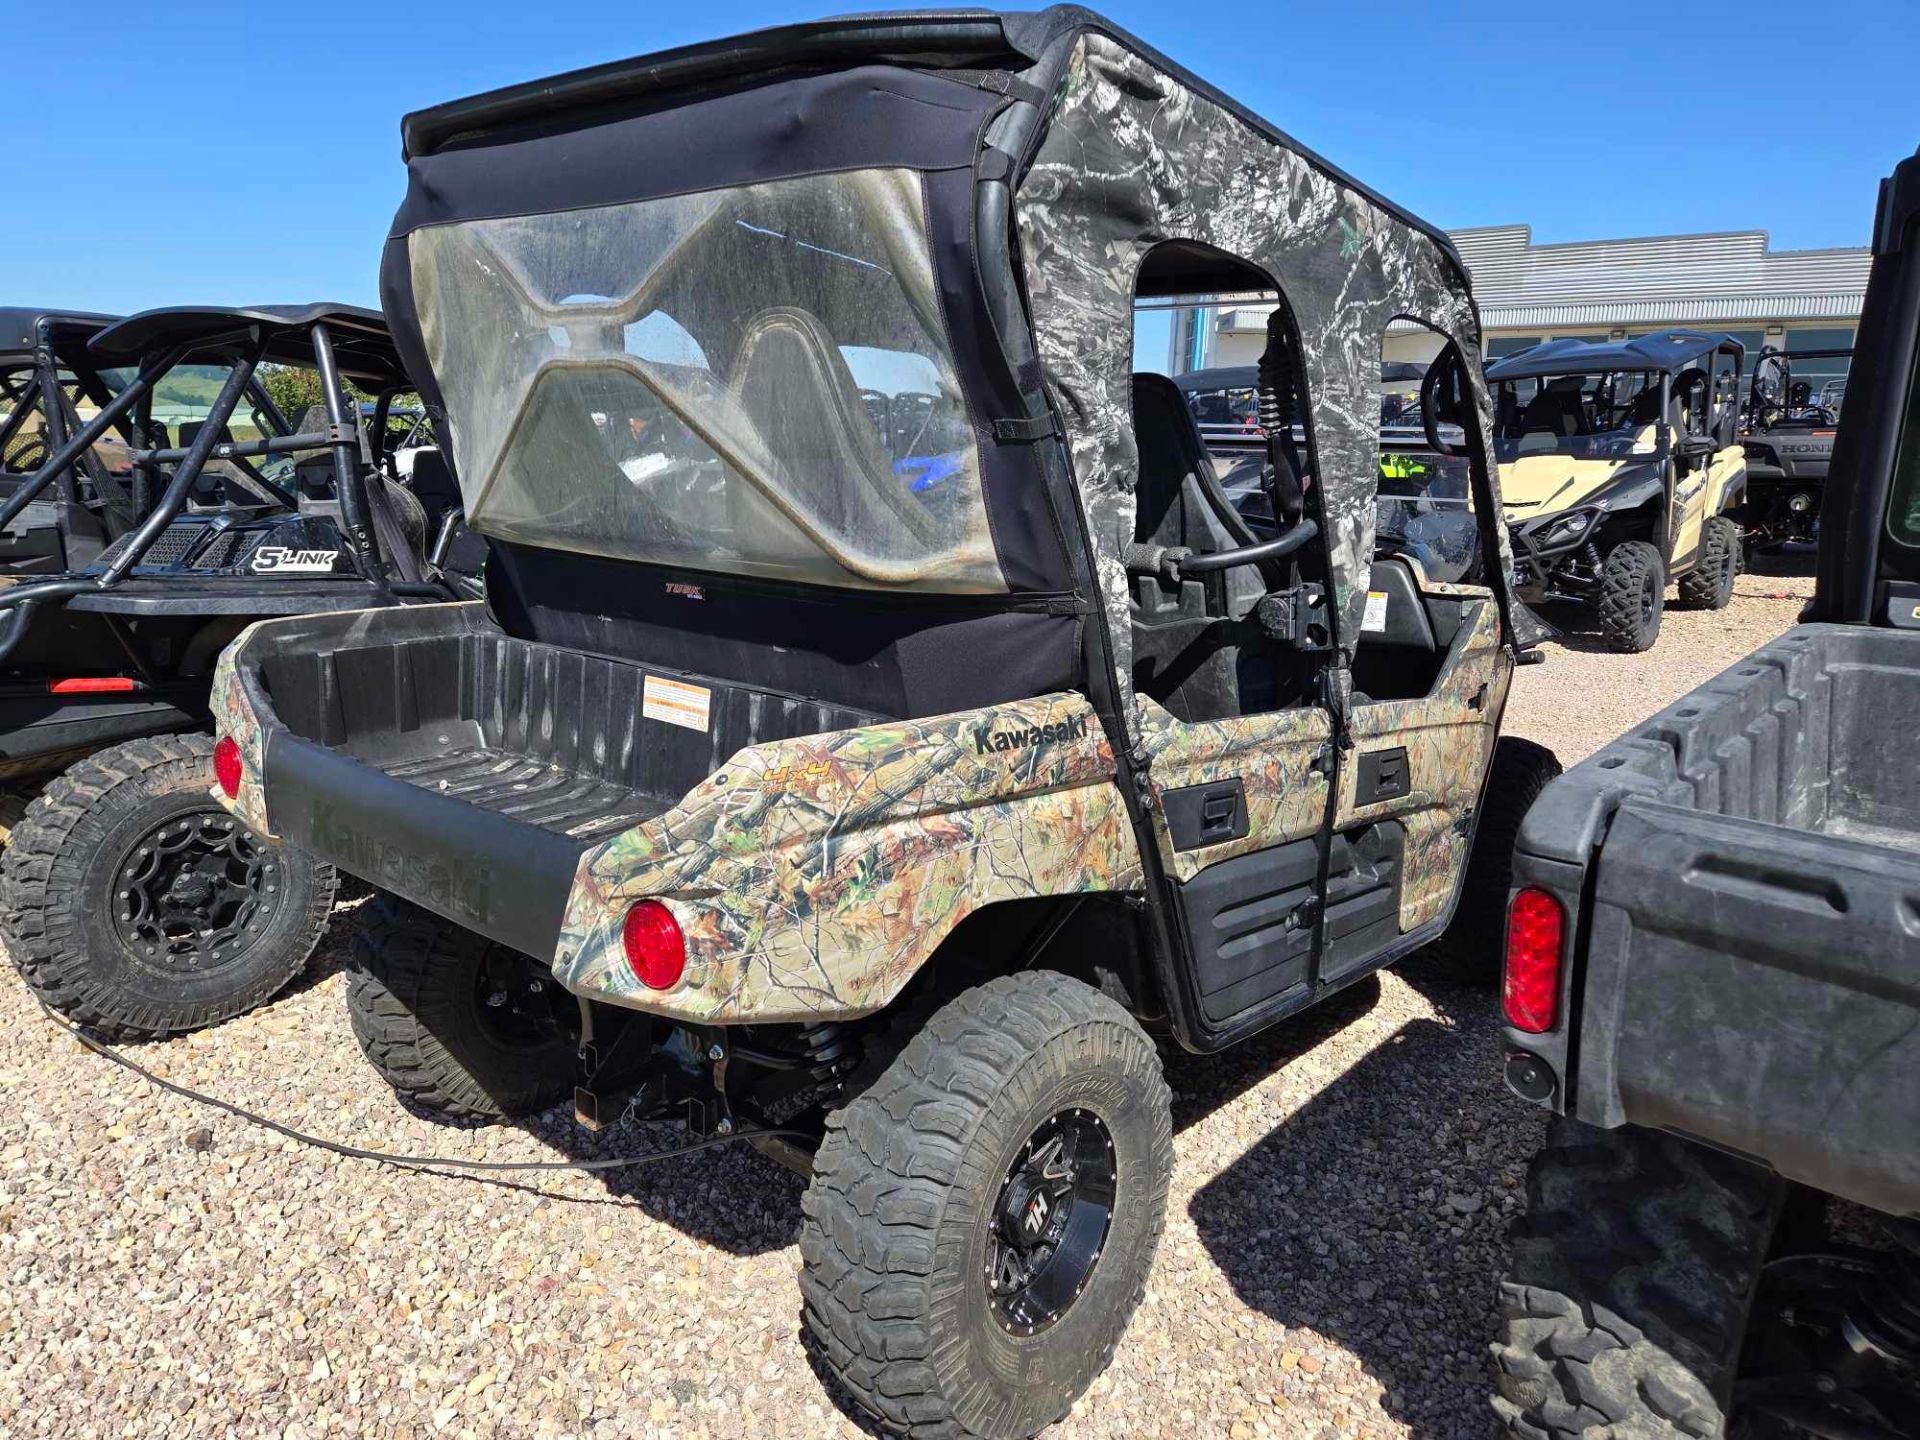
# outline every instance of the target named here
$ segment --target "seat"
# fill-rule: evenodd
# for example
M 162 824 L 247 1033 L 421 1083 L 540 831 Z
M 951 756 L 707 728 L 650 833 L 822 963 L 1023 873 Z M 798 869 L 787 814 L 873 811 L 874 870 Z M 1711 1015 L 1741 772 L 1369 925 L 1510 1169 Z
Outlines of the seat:
M 1264 593 L 1264 583 L 1256 567 L 1242 567 L 1172 584 L 1149 575 L 1134 578 L 1133 632 L 1135 687 L 1185 721 L 1215 719 L 1273 708 L 1278 687 L 1273 661 L 1258 644 L 1243 652 L 1242 641 L 1250 639 L 1242 619 Z M 1132 392 L 1138 461 L 1134 539 L 1139 546 L 1183 548 L 1197 554 L 1214 553 L 1241 545 L 1208 501 L 1206 486 L 1219 487 L 1213 462 L 1181 392 L 1165 375 L 1135 373 Z
M 1580 403 L 1577 393 L 1570 400 L 1560 380 L 1555 380 L 1531 399 L 1521 413 L 1520 428 L 1522 435 L 1544 433 L 1560 439 L 1583 432 Z M 1579 382 L 1576 376 L 1573 382 L 1577 388 Z
M 1166 376 L 1137 372 L 1132 379 L 1134 421 L 1139 460 L 1134 540 L 1138 543 L 1160 546 L 1181 546 L 1198 553 L 1212 553 L 1231 546 L 1232 540 L 1214 514 L 1201 487 L 1201 472 L 1217 483 L 1212 458 L 1179 389 Z

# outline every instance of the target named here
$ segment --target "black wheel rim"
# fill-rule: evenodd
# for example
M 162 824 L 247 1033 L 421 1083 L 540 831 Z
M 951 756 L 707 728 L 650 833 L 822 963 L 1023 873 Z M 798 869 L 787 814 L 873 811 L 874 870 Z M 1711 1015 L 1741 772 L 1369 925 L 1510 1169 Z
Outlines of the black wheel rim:
M 506 1050 L 532 1053 L 552 1044 L 562 1033 L 555 1017 L 549 976 L 533 960 L 498 945 L 488 947 L 475 973 L 474 999 L 479 1023 L 490 1042 Z
M 1654 621 L 1661 593 L 1660 588 L 1653 573 L 1649 572 L 1644 579 L 1641 603 L 1641 615 L 1643 626 L 1650 626 Z
M 168 817 L 131 845 L 116 867 L 112 915 L 116 934 L 131 955 L 145 963 L 175 974 L 203 974 L 237 962 L 261 941 L 284 903 L 286 883 L 281 858 L 244 824 L 222 810 L 213 809 Z
M 1036 1128 L 1009 1167 L 994 1203 L 986 1249 L 985 1278 L 994 1315 L 1004 1328 L 1019 1336 L 1032 1336 L 1057 1322 L 1085 1290 L 1108 1238 L 1115 1204 L 1117 1174 L 1111 1134 L 1098 1116 L 1080 1108 L 1058 1112 Z

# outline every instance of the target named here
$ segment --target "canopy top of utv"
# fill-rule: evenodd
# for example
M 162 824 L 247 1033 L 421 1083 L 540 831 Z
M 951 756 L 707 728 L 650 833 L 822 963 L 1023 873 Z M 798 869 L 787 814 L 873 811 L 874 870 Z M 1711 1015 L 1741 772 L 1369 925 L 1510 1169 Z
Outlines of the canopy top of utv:
M 313 365 L 312 327 L 326 325 L 340 374 L 375 390 L 408 386 L 407 372 L 397 353 L 383 315 L 379 311 L 337 303 L 319 302 L 310 304 L 243 307 L 167 306 L 141 312 L 100 330 L 89 347 L 97 358 L 107 362 L 132 362 L 163 347 L 187 346 L 191 354 L 225 352 L 256 331 L 265 345 L 258 358 L 268 363 L 302 366 Z
M 1185 86 L 1294 151 L 1395 218 L 1422 231 L 1458 260 L 1451 238 L 1319 157 L 1277 127 L 1097 12 L 1077 5 L 1058 5 L 1036 12 L 998 12 L 981 9 L 885 11 L 773 27 L 599 65 L 481 93 L 407 114 L 402 121 L 403 155 L 406 160 L 470 143 L 485 134 L 602 107 L 627 107 L 671 93 L 711 88 L 748 79 L 762 85 L 787 74 L 866 63 L 903 65 L 926 69 L 1021 71 L 1039 63 L 1058 42 L 1078 31 L 1106 34 Z
M 1548 341 L 1491 364 L 1486 371 L 1486 378 L 1493 382 L 1582 374 L 1600 374 L 1631 371 L 1677 373 L 1720 349 L 1729 348 L 1744 358 L 1745 348 L 1730 335 L 1671 329 L 1623 341 L 1589 341 L 1570 339 Z
M 117 321 L 120 317 L 83 311 L 20 307 L 0 307 L 0 355 L 32 352 L 43 333 L 57 344 L 74 339 L 84 340 L 93 333 Z
M 409 116 L 404 128 L 410 183 L 382 258 L 381 303 L 424 401 L 447 414 L 468 524 L 494 544 L 497 606 L 531 586 L 528 628 L 555 627 L 610 590 L 696 589 L 718 617 L 718 597 L 769 584 L 798 586 L 840 617 L 871 609 L 876 632 L 909 626 L 899 601 L 913 592 L 916 631 L 1003 631 L 1007 652 L 1047 663 L 998 670 L 992 689 L 1027 694 L 1075 683 L 1077 615 L 1107 609 L 1123 686 L 1128 645 L 1124 557 L 1158 508 L 1134 503 L 1142 465 L 1132 423 L 1131 314 L 1140 297 L 1253 292 L 1275 297 L 1274 344 L 1298 357 L 1293 371 L 1344 649 L 1357 645 L 1373 550 L 1379 428 L 1380 350 L 1388 325 L 1424 325 L 1469 372 L 1462 419 L 1492 448 L 1469 277 L 1447 236 L 1355 181 L 1222 93 L 1088 9 L 1059 7 L 1026 16 L 976 11 L 869 16 L 792 26 L 519 85 Z M 976 695 L 919 683 L 944 667 L 916 660 L 902 713 Z M 686 631 L 686 614 L 635 597 L 650 646 Z M 586 559 L 642 569 L 587 572 Z

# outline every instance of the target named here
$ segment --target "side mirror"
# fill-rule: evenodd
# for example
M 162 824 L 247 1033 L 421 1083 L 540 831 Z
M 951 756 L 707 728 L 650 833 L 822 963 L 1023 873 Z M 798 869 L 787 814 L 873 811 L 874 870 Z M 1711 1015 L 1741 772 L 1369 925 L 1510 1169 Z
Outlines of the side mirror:
M 1693 461 L 1708 459 L 1716 453 L 1719 447 L 1713 437 L 1690 435 L 1681 437 L 1676 447 L 1676 452 L 1682 459 Z

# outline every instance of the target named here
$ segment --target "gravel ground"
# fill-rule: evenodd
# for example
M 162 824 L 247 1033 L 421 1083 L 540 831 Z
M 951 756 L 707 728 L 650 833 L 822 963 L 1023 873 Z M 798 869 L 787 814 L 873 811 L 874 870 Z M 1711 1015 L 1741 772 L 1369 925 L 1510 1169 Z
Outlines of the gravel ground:
M 171 1096 L 98 1058 L 46 1022 L 10 969 L 0 976 L 0 1023 L 15 1040 L 0 1064 L 0 1436 L 477 1436 L 860 1436 L 798 1341 L 798 1181 L 749 1151 L 723 1149 L 601 1179 L 572 1173 L 493 1182 L 401 1171 L 319 1153 Z M 1215 1059 L 1171 1058 L 1178 1152 L 1167 1230 L 1147 1296 L 1111 1368 L 1052 1436 L 1484 1437 L 1493 1282 L 1541 1120 L 1503 1092 L 1490 997 L 1414 961 Z M 524 1128 L 458 1129 L 407 1113 L 363 1064 L 347 1027 L 339 969 L 357 917 L 347 905 L 303 986 L 262 1011 L 213 1031 L 137 1050 L 141 1063 L 297 1126 L 366 1147 L 507 1160 L 632 1151 L 672 1132 L 615 1133 L 596 1148 L 558 1114 Z M 1642 658 L 1602 655 L 1578 632 L 1517 681 L 1510 726 L 1576 759 L 1791 623 L 1809 582 L 1755 574 L 1721 615 L 1671 613 L 1659 648 Z

